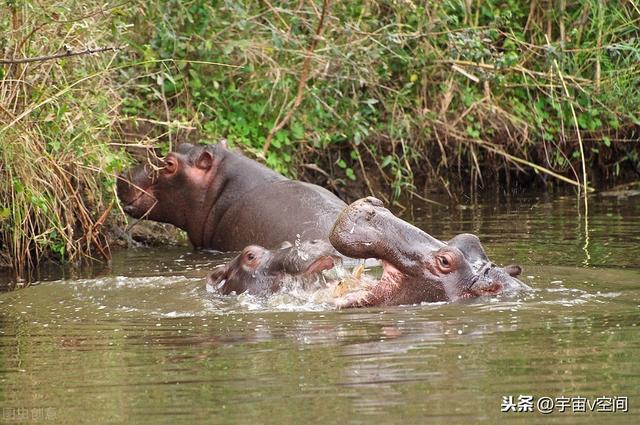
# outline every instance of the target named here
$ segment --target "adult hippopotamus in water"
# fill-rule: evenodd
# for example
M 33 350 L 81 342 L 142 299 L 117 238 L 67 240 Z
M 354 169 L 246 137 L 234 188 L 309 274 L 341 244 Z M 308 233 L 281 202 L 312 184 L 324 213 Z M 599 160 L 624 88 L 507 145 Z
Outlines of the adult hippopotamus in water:
M 516 278 L 521 272 L 521 267 L 513 265 L 502 268 L 489 261 L 478 238 L 471 234 L 461 234 L 446 242 L 441 241 L 395 216 L 376 198 L 369 197 L 354 202 L 341 212 L 330 234 L 330 242 L 340 253 L 353 258 L 376 258 L 383 261 L 383 273 L 379 280 L 369 287 L 336 301 L 339 307 L 356 307 L 413 304 L 423 302 L 454 301 L 458 299 L 512 292 L 530 288 Z
M 521 272 L 521 267 L 513 265 L 502 268 L 490 262 L 478 238 L 471 234 L 461 234 L 446 242 L 439 241 L 421 230 L 396 217 L 375 198 L 368 197 L 357 201 L 347 207 L 340 213 L 330 234 L 330 242 L 335 249 L 347 257 L 360 258 L 375 258 L 382 260 L 383 272 L 380 278 L 372 282 L 364 282 L 360 290 L 334 299 L 334 303 L 340 308 L 413 304 L 422 302 L 453 301 L 458 299 L 512 292 L 530 288 L 516 278 Z M 208 285 L 221 294 L 248 292 L 257 295 L 268 295 L 278 291 L 285 275 L 308 277 L 330 268 L 333 264 L 326 258 L 332 258 L 327 244 L 316 247 L 305 246 L 295 251 L 272 252 L 260 247 L 249 247 L 222 269 L 215 271 L 209 276 Z M 284 267 L 285 262 L 275 259 L 280 256 L 291 257 L 297 258 L 296 267 Z
M 227 148 L 225 142 L 214 145 L 202 146 L 182 144 L 164 158 L 164 164 L 156 173 L 150 165 L 140 165 L 130 170 L 118 182 L 118 195 L 126 212 L 135 218 L 144 218 L 172 224 L 186 231 L 191 242 L 195 247 L 229 251 L 239 250 L 250 244 L 256 244 L 272 248 L 285 241 L 321 239 L 326 239 L 337 216 L 346 204 L 329 191 L 317 185 L 288 179 L 263 165 Z

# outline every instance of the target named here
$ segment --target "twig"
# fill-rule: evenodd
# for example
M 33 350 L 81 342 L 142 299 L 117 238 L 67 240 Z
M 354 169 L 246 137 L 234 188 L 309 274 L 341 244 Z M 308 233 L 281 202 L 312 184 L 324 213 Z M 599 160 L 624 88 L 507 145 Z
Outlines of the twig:
M 164 86 L 164 77 L 161 77 L 159 81 L 160 90 L 161 94 L 161 99 L 165 112 L 167 122 L 171 122 L 171 118 L 170 109 L 166 98 Z M 173 151 L 173 139 L 172 134 L 171 127 L 169 127 L 167 132 L 169 141 L 169 148 Z
M 549 169 L 534 163 L 507 153 L 501 148 L 485 140 L 470 138 L 454 129 L 444 122 L 437 120 L 435 121 L 444 128 L 457 139 L 469 143 L 474 143 L 486 150 L 497 154 L 514 163 L 525 165 L 535 170 L 549 175 L 557 179 L 581 188 L 583 183 L 571 179 L 561 175 Z M 585 188 L 585 192 L 594 192 L 593 188 L 586 186 Z
M 144 118 L 139 117 L 135 116 L 120 117 L 117 121 L 134 121 L 147 122 L 154 125 L 163 126 L 181 129 L 186 130 L 196 130 L 197 128 L 193 126 L 189 125 L 189 123 L 176 120 L 168 121 L 163 121 Z M 128 143 L 125 145 L 130 146 L 130 144 Z
M 318 41 L 322 36 L 324 29 L 324 22 L 329 4 L 331 0 L 323 0 L 323 5 L 320 17 L 315 34 L 311 41 L 306 55 L 303 64 L 297 91 L 292 107 L 282 119 L 274 125 L 267 135 L 263 149 L 263 157 L 268 151 L 272 140 L 275 134 L 287 124 L 301 103 L 307 80 L 309 76 L 309 71 L 312 54 L 316 47 Z
M 561 44 L 563 48 L 564 48 L 566 40 L 566 34 L 565 36 L 566 30 L 565 26 L 566 4 L 566 0 L 561 0 L 559 6 L 559 26 L 560 36 L 559 34 Z
M 369 190 L 371 196 L 375 196 L 375 192 L 372 187 L 367 175 L 365 167 L 361 157 L 360 152 L 356 145 L 352 142 L 350 144 L 353 150 L 357 152 L 358 153 L 357 157 L 360 168 L 367 187 Z
M 122 49 L 122 47 L 106 47 L 102 48 L 92 49 L 88 48 L 82 51 L 78 51 L 68 50 L 63 53 L 52 55 L 39 56 L 35 57 L 19 58 L 14 58 L 6 59 L 0 58 L 0 64 L 18 64 L 25 63 L 38 62 L 58 59 L 68 57 L 91 54 L 99 53 L 107 51 L 117 51 Z
M 598 27 L 598 31 L 596 45 L 597 49 L 602 49 L 603 21 L 604 19 L 603 14 L 603 10 L 604 6 L 602 0 L 598 0 L 598 21 L 597 25 Z M 596 93 L 600 92 L 601 80 L 601 61 L 602 51 L 598 50 L 596 57 L 595 73 L 595 77 Z
M 106 220 L 113 206 L 113 200 L 107 208 L 95 222 L 87 229 L 85 229 L 86 235 L 85 235 L 89 243 L 93 241 L 94 245 L 106 261 L 111 261 L 111 256 L 108 242 L 104 248 L 99 240 L 99 236 L 100 230 L 102 226 Z
M 263 0 L 263 1 L 267 6 L 274 14 L 280 21 L 283 25 L 286 28 L 287 32 L 291 31 L 290 27 L 277 10 L 272 6 L 268 0 Z
M 545 78 L 549 77 L 547 73 L 528 69 L 520 65 L 516 65 L 508 68 L 498 68 L 494 65 L 463 60 L 447 59 L 439 59 L 433 61 L 433 63 L 440 64 L 457 65 L 463 67 L 474 67 L 499 72 L 497 71 L 508 72 L 506 71 L 522 72 L 531 75 Z M 564 75 L 565 79 L 570 80 L 574 82 L 593 83 L 592 80 L 569 75 Z
M 453 64 L 452 67 L 453 70 L 458 72 L 466 77 L 472 81 L 476 83 L 480 82 L 479 78 L 463 69 L 457 65 Z
M 585 195 L 585 209 L 587 209 L 586 196 L 589 190 L 587 178 L 586 163 L 583 143 L 580 130 L 576 112 L 573 104 L 570 100 L 569 105 L 571 110 L 577 137 L 580 151 L 583 179 L 583 187 Z M 567 99 L 572 99 L 570 94 L 561 70 L 560 69 L 556 59 L 554 59 L 553 62 L 555 66 L 562 84 Z M 548 38 L 546 42 L 549 42 Z
M 408 190 L 411 196 L 415 196 L 416 197 L 424 202 L 433 204 L 442 207 L 446 207 L 447 206 L 439 202 L 425 197 L 412 190 Z

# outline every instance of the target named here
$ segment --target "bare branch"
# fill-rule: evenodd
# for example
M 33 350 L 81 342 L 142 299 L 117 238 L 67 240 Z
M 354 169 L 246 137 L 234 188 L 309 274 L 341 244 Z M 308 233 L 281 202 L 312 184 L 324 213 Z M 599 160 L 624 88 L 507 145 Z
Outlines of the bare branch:
M 14 58 L 6 59 L 0 58 L 0 64 L 18 64 L 25 63 L 38 62 L 58 59 L 68 57 L 93 54 L 108 51 L 118 51 L 122 49 L 122 47 L 105 47 L 103 48 L 92 49 L 88 48 L 82 51 L 78 51 L 68 50 L 63 53 L 52 55 L 40 56 L 36 57 L 18 58 Z

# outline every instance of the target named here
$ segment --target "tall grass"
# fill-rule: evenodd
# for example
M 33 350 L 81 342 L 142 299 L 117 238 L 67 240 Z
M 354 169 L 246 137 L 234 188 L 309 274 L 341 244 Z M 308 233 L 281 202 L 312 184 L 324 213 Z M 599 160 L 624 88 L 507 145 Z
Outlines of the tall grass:
M 392 198 L 427 181 L 446 189 L 457 180 L 467 181 L 476 188 L 497 177 L 504 181 L 540 176 L 540 180 L 567 182 L 577 186 L 600 185 L 637 175 L 640 163 L 636 144 L 640 104 L 638 58 L 640 54 L 639 8 L 633 1 L 605 2 L 598 0 L 531 2 L 486 0 L 478 2 L 361 1 L 330 2 L 324 17 L 325 1 L 233 2 L 194 0 L 187 2 L 144 2 L 134 20 L 137 30 L 130 41 L 133 51 L 143 57 L 209 59 L 239 66 L 234 69 L 214 69 L 196 64 L 157 69 L 157 79 L 140 80 L 132 98 L 146 100 L 135 105 L 131 99 L 131 113 L 178 117 L 194 117 L 206 140 L 227 137 L 280 171 L 293 175 L 320 167 L 338 184 L 382 180 L 382 185 L 369 184 Z M 314 167 L 299 168 L 300 163 L 316 162 Z
M 166 152 L 180 141 L 214 142 L 223 137 L 278 171 L 324 184 L 338 190 L 356 186 L 358 195 L 369 191 L 390 201 L 406 193 L 424 198 L 431 187 L 457 194 L 456 185 L 473 190 L 500 184 L 566 184 L 585 190 L 640 177 L 640 66 L 640 7 L 634 1 L 560 0 L 553 2 L 502 0 L 423 2 L 408 0 L 297 0 L 241 2 L 222 0 L 148 0 L 92 2 L 11 0 L 0 5 L 0 70 L 0 262 L 14 267 L 21 274 L 44 257 L 76 262 L 83 258 L 110 256 L 103 224 L 116 204 L 113 188 L 116 175 L 126 162 L 121 144 L 131 141 Z M 124 46 L 121 50 L 11 64 L 11 58 L 35 58 Z
M 106 52 L 95 56 L 77 56 L 53 60 L 41 60 L 28 63 L 6 63 L 0 69 L 0 263 L 13 268 L 19 278 L 27 278 L 30 268 L 45 258 L 74 263 L 96 256 L 102 259 L 109 259 L 109 248 L 101 228 L 113 204 L 113 174 L 122 167 L 123 159 L 109 147 L 113 125 L 119 114 L 120 96 L 110 74 L 106 72 L 116 54 Z M 92 8 L 83 6 L 81 2 L 60 2 L 41 5 L 18 1 L 0 5 L 0 31 L 7 36 L 0 41 L 4 59 L 37 57 L 85 50 L 96 46 L 115 43 L 103 16 L 113 11 L 108 4 Z

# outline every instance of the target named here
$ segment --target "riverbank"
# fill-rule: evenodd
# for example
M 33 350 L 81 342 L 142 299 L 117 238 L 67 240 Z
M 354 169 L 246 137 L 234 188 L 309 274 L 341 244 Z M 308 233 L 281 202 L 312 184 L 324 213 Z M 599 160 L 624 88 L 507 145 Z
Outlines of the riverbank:
M 230 5 L 198 0 L 186 4 L 149 1 L 108 2 L 94 7 L 61 0 L 34 10 L 19 1 L 0 5 L 0 30 L 8 36 L 0 42 L 0 262 L 23 275 L 42 260 L 76 264 L 92 257 L 109 258 L 110 228 L 122 228 L 125 222 L 114 192 L 117 175 L 148 149 L 161 156 L 183 141 L 213 143 L 225 137 L 237 148 L 287 176 L 321 184 L 350 200 L 372 192 L 390 204 L 402 197 L 430 198 L 433 191 L 458 199 L 458 194 L 563 187 L 579 190 L 610 187 L 640 178 L 640 150 L 638 146 L 640 98 L 638 10 L 630 3 L 612 6 L 590 0 L 556 6 L 534 3 L 503 7 L 503 2 L 485 1 L 476 5 L 454 2 L 425 6 L 412 2 L 282 2 L 276 9 L 266 2 Z

